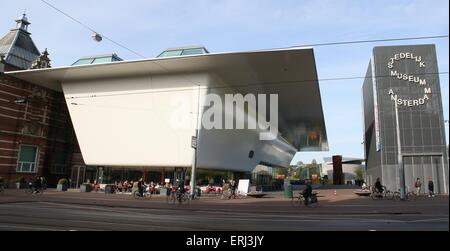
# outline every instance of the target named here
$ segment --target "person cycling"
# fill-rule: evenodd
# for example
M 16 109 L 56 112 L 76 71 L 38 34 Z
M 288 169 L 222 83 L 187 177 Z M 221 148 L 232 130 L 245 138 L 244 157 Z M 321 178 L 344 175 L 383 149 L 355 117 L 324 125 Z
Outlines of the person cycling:
M 154 182 L 152 181 L 151 181 L 149 189 L 151 195 L 152 193 L 152 195 L 155 194 L 156 194 L 156 187 Z
M 144 184 L 143 178 L 140 178 L 138 182 L 138 192 L 140 197 L 143 197 L 145 182 Z
M 3 177 L 0 176 L 0 191 L 1 193 L 4 189 L 4 182 Z
M 42 187 L 42 182 L 40 177 L 38 176 L 37 176 L 33 183 L 33 192 L 35 193 L 39 193 L 39 192 Z
M 184 181 L 180 180 L 179 179 L 178 186 L 176 192 L 177 198 L 180 203 L 181 203 L 182 197 L 186 192 L 184 185 Z
M 305 182 L 306 187 L 304 191 L 303 190 L 302 194 L 305 200 L 305 205 L 307 205 L 308 204 L 312 194 L 312 187 L 309 181 L 307 179 Z
M 47 180 L 42 176 L 40 177 L 41 185 L 42 189 L 45 190 L 47 189 Z
M 196 190 L 196 194 L 197 198 L 201 197 L 201 184 L 202 183 L 198 182 L 196 188 L 197 192 Z
M 376 182 L 375 183 L 375 188 L 378 193 L 382 193 L 384 192 L 384 188 L 382 184 L 381 183 L 380 178 L 377 178 Z

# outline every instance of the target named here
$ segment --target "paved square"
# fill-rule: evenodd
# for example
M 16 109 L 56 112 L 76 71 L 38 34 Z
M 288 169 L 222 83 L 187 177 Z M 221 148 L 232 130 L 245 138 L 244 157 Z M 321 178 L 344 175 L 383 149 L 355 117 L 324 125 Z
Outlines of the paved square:
M 352 190 L 338 190 L 335 196 L 333 190 L 319 190 L 321 196 L 317 207 L 293 207 L 288 199 L 284 198 L 282 193 L 269 193 L 268 197 L 259 199 L 254 198 L 223 200 L 213 197 L 204 197 L 187 205 L 169 205 L 164 197 L 155 196 L 148 200 L 137 200 L 128 195 L 116 194 L 67 192 L 49 190 L 39 196 L 26 194 L 22 191 L 8 189 L 0 197 L 0 230 L 127 230 L 158 230 L 205 231 L 223 230 L 227 231 L 300 230 L 314 231 L 319 230 L 360 230 L 364 231 L 403 230 L 449 230 L 449 205 L 448 196 L 441 196 L 434 198 L 421 198 L 416 201 L 405 202 L 381 200 L 375 201 L 367 197 L 357 197 Z

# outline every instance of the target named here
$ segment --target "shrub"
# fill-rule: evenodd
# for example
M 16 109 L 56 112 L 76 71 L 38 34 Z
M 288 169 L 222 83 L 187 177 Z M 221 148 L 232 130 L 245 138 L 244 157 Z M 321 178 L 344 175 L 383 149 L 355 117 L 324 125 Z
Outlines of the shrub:
M 17 178 L 16 182 L 19 183 L 25 183 L 26 180 L 25 179 L 23 176 L 21 176 Z
M 68 180 L 64 178 L 60 179 L 58 182 L 58 184 L 63 185 L 67 185 L 68 184 Z

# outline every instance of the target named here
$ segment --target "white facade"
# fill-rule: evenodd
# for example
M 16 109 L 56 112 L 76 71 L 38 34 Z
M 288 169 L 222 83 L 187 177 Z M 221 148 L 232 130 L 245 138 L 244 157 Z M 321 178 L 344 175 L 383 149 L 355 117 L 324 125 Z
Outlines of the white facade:
M 193 148 L 191 148 L 191 137 L 195 135 L 196 123 L 203 118 L 199 117 L 208 106 L 205 102 L 205 94 L 216 94 L 223 99 L 225 94 L 278 94 L 279 118 L 279 133 L 277 139 L 269 141 L 260 140 L 260 130 L 247 129 L 223 130 L 225 129 L 200 130 L 198 146 L 198 168 L 251 172 L 260 162 L 266 165 L 287 167 L 297 151 L 318 151 L 327 150 L 328 146 L 313 53 L 312 49 L 293 49 L 285 50 L 201 55 L 170 58 L 117 62 L 105 64 L 69 67 L 51 69 L 14 72 L 8 74 L 64 93 L 76 134 L 85 163 L 89 165 L 143 167 L 191 167 L 193 159 Z M 253 157 L 249 157 L 250 152 L 254 153 Z

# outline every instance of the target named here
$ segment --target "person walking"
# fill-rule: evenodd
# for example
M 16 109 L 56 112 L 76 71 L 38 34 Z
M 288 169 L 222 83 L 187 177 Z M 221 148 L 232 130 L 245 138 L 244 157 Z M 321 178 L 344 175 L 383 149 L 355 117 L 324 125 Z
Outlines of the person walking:
M 234 200 L 236 197 L 236 193 L 237 185 L 235 180 L 232 180 L 230 186 L 231 193 L 230 195 L 230 199 L 232 196 Z
M 434 190 L 434 183 L 431 177 L 429 178 L 428 187 L 429 193 L 428 197 L 435 197 Z
M 420 195 L 421 187 L 422 187 L 422 183 L 420 179 L 421 178 L 417 178 L 415 183 L 416 193 L 418 195 Z

